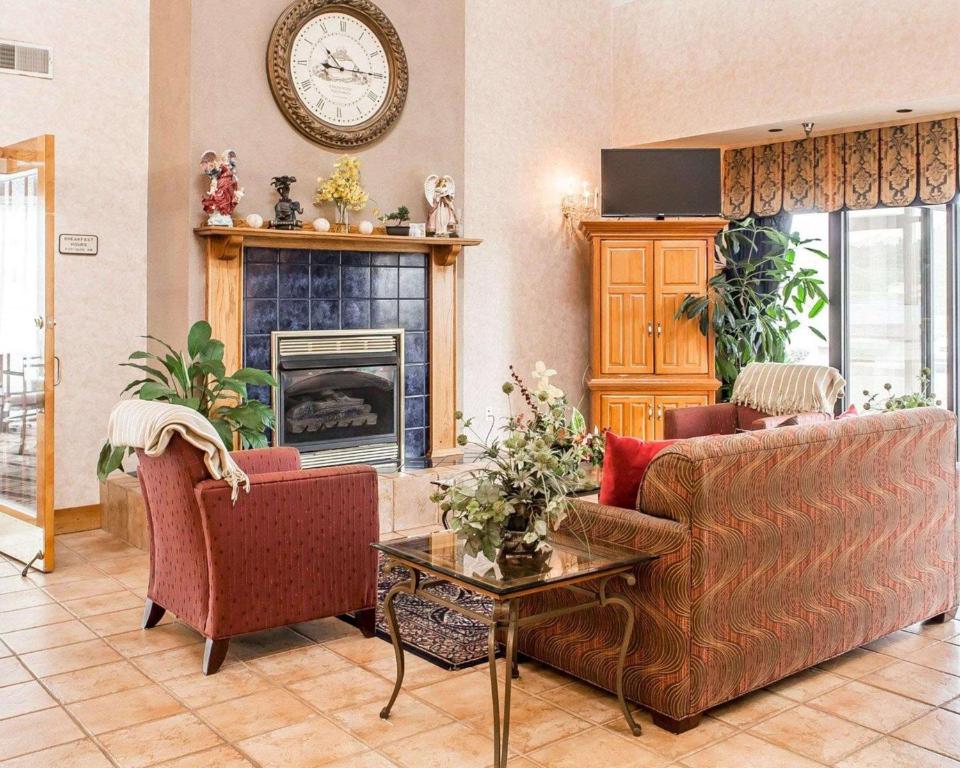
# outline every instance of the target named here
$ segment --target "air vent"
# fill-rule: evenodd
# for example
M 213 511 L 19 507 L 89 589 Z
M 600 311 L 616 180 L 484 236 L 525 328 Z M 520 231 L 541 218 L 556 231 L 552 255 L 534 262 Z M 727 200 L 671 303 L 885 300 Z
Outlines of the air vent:
M 280 357 L 308 355 L 310 356 L 373 353 L 399 353 L 399 336 L 392 334 L 388 335 L 382 334 L 360 335 L 303 336 L 294 334 L 279 341 Z
M 17 74 L 35 77 L 52 78 L 52 56 L 51 49 L 47 47 L 10 41 L 0 41 L 0 74 Z
M 364 445 L 348 448 L 301 453 L 301 465 L 304 469 L 363 463 L 378 465 L 386 464 L 395 470 L 399 456 L 399 449 L 397 443 Z

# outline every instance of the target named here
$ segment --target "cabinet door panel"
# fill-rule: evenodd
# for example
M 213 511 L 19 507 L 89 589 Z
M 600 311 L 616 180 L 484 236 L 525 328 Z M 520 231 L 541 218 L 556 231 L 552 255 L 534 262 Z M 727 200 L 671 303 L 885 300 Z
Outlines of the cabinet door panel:
M 651 396 L 641 395 L 602 394 L 600 400 L 600 429 L 610 429 L 618 435 L 634 437 L 645 440 L 653 439 L 655 399 Z
M 694 394 L 690 395 L 660 395 L 655 398 L 655 411 L 654 416 L 655 424 L 654 431 L 655 439 L 663 439 L 664 414 L 668 409 L 708 405 L 709 397 L 705 394 Z
M 654 369 L 654 345 L 651 333 L 653 318 L 653 243 L 649 241 L 604 241 L 601 246 L 600 293 L 601 315 L 601 374 L 626 374 L 651 373 Z
M 689 319 L 674 319 L 678 308 L 688 294 L 703 295 L 706 291 L 708 262 L 706 240 L 689 241 L 659 241 L 655 243 L 656 359 L 656 372 L 668 374 L 701 374 L 709 371 L 709 340 L 701 334 L 697 322 Z

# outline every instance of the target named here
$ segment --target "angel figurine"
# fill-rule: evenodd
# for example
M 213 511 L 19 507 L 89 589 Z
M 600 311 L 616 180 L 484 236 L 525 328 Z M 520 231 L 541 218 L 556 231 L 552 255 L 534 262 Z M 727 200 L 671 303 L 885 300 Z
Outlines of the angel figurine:
M 459 222 L 454 204 L 455 186 L 454 179 L 450 175 L 439 176 L 433 173 L 424 181 L 424 190 L 426 199 L 430 206 L 430 211 L 426 227 L 428 236 L 444 237 L 456 236 L 459 228 Z
M 232 215 L 244 193 L 238 182 L 236 175 L 236 151 L 227 148 L 219 158 L 216 153 L 209 150 L 204 153 L 200 160 L 201 171 L 210 178 L 210 186 L 202 198 L 202 206 L 205 213 L 209 214 L 206 224 L 218 226 L 232 226 Z

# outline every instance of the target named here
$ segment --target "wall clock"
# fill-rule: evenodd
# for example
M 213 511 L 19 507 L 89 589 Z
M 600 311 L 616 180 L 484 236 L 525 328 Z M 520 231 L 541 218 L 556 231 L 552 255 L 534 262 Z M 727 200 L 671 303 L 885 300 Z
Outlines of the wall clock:
M 398 118 L 405 103 L 408 86 L 408 69 L 404 49 L 395 28 L 385 14 L 369 0 L 299 0 L 289 6 L 278 19 L 272 32 L 267 53 L 267 72 L 272 92 L 282 112 L 295 128 L 310 139 L 324 146 L 338 148 L 363 146 L 380 138 Z

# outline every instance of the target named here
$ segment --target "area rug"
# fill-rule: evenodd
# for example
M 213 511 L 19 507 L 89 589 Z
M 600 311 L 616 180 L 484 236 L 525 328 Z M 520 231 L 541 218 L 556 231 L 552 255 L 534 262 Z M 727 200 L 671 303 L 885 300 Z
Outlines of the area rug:
M 487 661 L 488 627 L 457 612 L 408 594 L 398 594 L 393 603 L 402 641 L 406 650 L 445 669 L 456 670 Z M 378 590 L 377 623 L 377 635 L 388 642 L 392 642 L 383 611 L 383 602 L 388 591 L 398 582 L 409 579 L 409 572 L 402 567 L 385 573 L 381 557 Z M 490 616 L 492 612 L 492 601 L 448 583 L 429 588 L 443 598 L 476 612 Z

